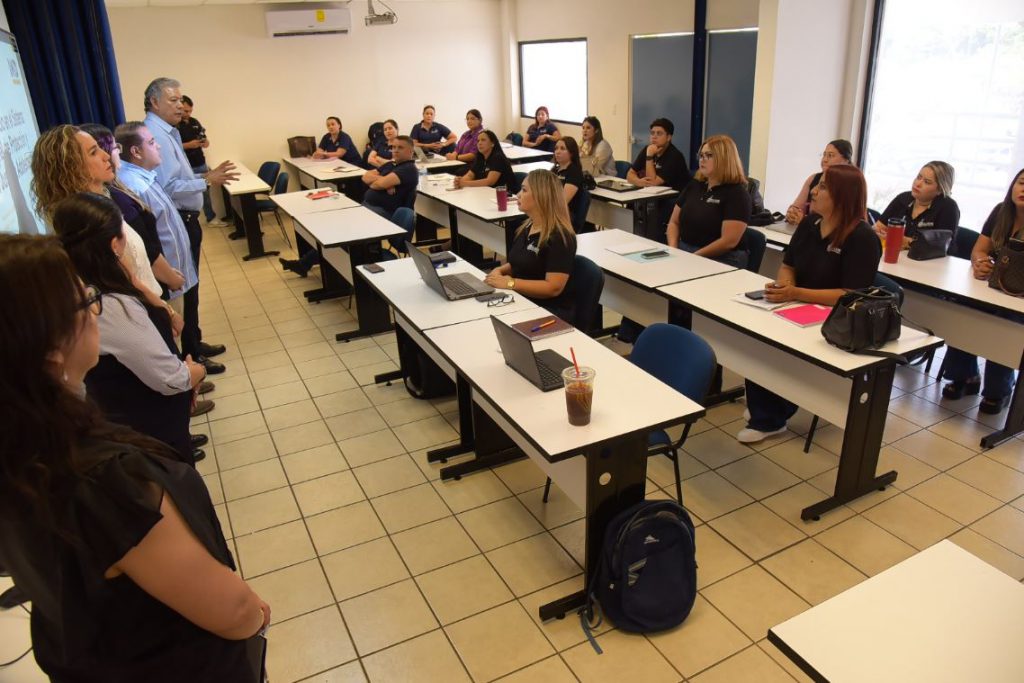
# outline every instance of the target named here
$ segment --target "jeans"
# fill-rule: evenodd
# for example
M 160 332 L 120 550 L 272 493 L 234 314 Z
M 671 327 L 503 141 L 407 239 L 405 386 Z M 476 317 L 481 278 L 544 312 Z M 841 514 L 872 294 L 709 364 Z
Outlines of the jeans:
M 1001 400 L 1012 393 L 1015 374 L 1013 369 L 986 359 L 982 395 L 984 399 Z M 979 376 L 978 357 L 956 348 L 949 347 L 946 352 L 943 367 L 943 374 L 945 378 L 957 382 L 962 382 Z
M 749 380 L 745 380 L 746 401 L 751 417 L 746 427 L 759 431 L 766 432 L 776 431 L 786 426 L 787 421 L 797 412 L 798 406 L 757 384 Z
M 298 259 L 298 264 L 294 270 L 306 273 L 313 267 L 319 264 L 319 253 L 316 248 L 311 248 Z
M 209 186 L 203 192 L 203 204 L 202 211 L 208 223 L 216 217 L 210 198 Z M 209 170 L 208 165 L 203 164 L 201 165 L 192 167 L 193 172 L 200 174 L 206 174 Z

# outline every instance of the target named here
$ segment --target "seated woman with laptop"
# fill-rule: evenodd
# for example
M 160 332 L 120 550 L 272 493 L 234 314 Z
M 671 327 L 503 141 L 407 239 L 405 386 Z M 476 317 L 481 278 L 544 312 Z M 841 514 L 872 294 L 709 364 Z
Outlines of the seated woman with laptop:
M 845 164 L 828 167 L 813 191 L 809 215 L 802 220 L 786 249 L 775 281 L 766 284 L 763 300 L 776 303 L 803 302 L 832 306 L 846 291 L 870 287 L 874 280 L 881 255 L 881 246 L 870 225 L 865 221 L 867 189 L 863 174 L 855 166 Z M 755 443 L 785 431 L 787 422 L 798 410 L 796 405 L 753 382 L 746 380 L 746 399 L 749 415 L 746 427 L 736 435 L 741 443 Z
M 573 304 L 567 288 L 576 253 L 576 241 L 560 181 L 551 171 L 533 170 L 524 181 L 519 196 L 519 207 L 529 218 L 516 232 L 508 257 L 508 262 L 491 271 L 485 279 L 486 283 L 497 289 L 508 290 L 520 293 L 562 319 L 572 320 Z
M 505 156 L 496 134 L 489 130 L 482 130 L 477 139 L 477 152 L 469 170 L 464 175 L 453 178 L 455 188 L 476 187 L 492 187 L 505 186 L 509 194 L 515 194 L 519 191 L 518 186 L 511 164 Z
M 415 125 L 409 135 L 413 139 L 415 146 L 428 153 L 445 154 L 455 149 L 456 137 L 449 128 L 435 121 L 435 108 L 431 105 L 426 105 L 423 109 L 421 122 Z
M 922 232 L 930 230 L 948 230 L 955 234 L 960 218 L 959 207 L 950 195 L 954 181 L 955 173 L 951 165 L 942 161 L 930 161 L 921 168 L 914 181 L 911 190 L 898 194 L 890 203 L 873 227 L 881 240 L 885 239 L 888 221 L 893 218 L 903 219 L 905 226 L 903 248 L 908 250 L 912 243 Z

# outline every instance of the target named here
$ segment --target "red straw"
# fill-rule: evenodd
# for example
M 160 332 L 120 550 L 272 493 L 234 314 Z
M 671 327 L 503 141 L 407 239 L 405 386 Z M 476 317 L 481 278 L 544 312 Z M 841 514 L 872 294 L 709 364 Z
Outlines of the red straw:
M 579 366 L 575 354 L 574 349 L 570 346 L 570 351 L 575 369 L 576 376 L 578 377 L 580 374 Z

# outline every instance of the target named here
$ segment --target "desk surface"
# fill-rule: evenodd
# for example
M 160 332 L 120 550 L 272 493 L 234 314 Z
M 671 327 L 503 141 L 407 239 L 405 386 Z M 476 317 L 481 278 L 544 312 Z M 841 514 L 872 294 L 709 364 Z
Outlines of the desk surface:
M 782 221 L 768 226 L 747 226 L 764 234 L 768 242 L 783 247 L 789 245 L 794 227 Z
M 739 329 L 771 345 L 782 348 L 832 372 L 847 376 L 860 369 L 891 361 L 883 358 L 850 353 L 828 344 L 821 334 L 821 325 L 802 327 L 788 321 L 770 311 L 734 301 L 735 295 L 763 288 L 768 280 L 765 276 L 744 270 L 735 270 L 730 272 L 696 280 L 674 284 L 659 288 L 662 293 L 686 304 L 695 310 L 726 325 Z M 882 351 L 900 354 L 908 353 L 941 343 L 941 339 L 904 325 L 899 339 L 882 347 Z
M 509 161 L 514 162 L 519 159 L 529 159 L 548 158 L 552 157 L 552 153 L 541 150 L 533 149 L 522 146 L 517 146 L 513 145 L 509 146 L 502 144 L 502 150 Z
M 659 198 L 668 198 L 678 196 L 679 192 L 669 187 L 661 186 L 657 186 L 649 188 L 638 188 L 634 190 L 619 192 L 598 187 L 591 191 L 591 196 L 600 200 L 623 204 L 629 204 Z M 605 180 L 623 180 L 613 176 L 599 176 L 594 179 L 599 182 Z
M 503 212 L 498 210 L 495 189 L 491 187 L 471 187 L 455 190 L 446 189 L 452 186 L 452 177 L 446 174 L 438 174 L 422 179 L 417 188 L 418 193 L 454 207 L 488 222 L 495 222 L 524 215 L 515 202 L 510 201 L 507 210 Z
M 238 179 L 229 183 L 224 186 L 230 195 L 235 196 L 248 194 L 265 193 L 270 192 L 271 188 L 261 179 L 244 165 L 238 162 L 234 162 L 236 167 L 235 172 L 239 175 Z
M 977 280 L 972 276 L 971 260 L 948 256 L 944 258 L 925 261 L 910 260 L 903 251 L 897 264 L 890 264 L 882 261 L 879 268 L 881 272 L 911 287 L 917 285 L 938 294 L 948 294 L 980 307 L 988 307 L 1019 315 L 1024 315 L 1024 298 L 1017 298 L 990 287 L 987 281 Z
M 608 229 L 577 236 L 577 254 L 589 258 L 606 272 L 613 274 L 640 286 L 652 289 L 666 285 L 724 273 L 735 270 L 734 267 L 677 249 L 668 247 L 652 240 L 616 229 Z M 610 250 L 627 248 L 633 251 L 656 249 L 666 249 L 670 255 L 645 262 L 639 262 Z
M 486 318 L 493 314 L 531 310 L 537 318 L 545 311 L 525 297 L 516 294 L 514 303 L 498 307 L 490 307 L 471 298 L 453 302 L 442 297 L 423 282 L 411 258 L 380 262 L 385 271 L 380 273 L 360 272 L 374 289 L 420 331 Z M 483 279 L 484 273 L 462 259 L 458 260 L 437 272 L 441 275 L 469 272 Z
M 807 670 L 832 683 L 869 681 L 882 682 L 927 681 L 934 683 L 977 681 L 1012 683 L 1024 680 L 1024 660 L 1019 641 L 1024 631 L 1024 586 L 946 539 L 912 557 L 769 630 L 770 638 Z
M 290 157 L 283 160 L 292 165 L 316 179 L 325 182 L 339 179 L 358 178 L 365 174 L 366 170 L 344 162 L 339 159 L 313 159 L 309 157 Z
M 289 215 L 295 217 L 300 217 L 305 215 L 358 207 L 359 204 L 343 194 L 334 192 L 330 197 L 316 200 L 308 199 L 308 195 L 318 192 L 318 190 L 303 190 L 289 193 L 271 195 L 270 199 Z
M 554 165 L 553 160 L 549 159 L 548 160 L 534 161 L 523 163 L 513 163 L 513 171 L 519 173 L 519 172 L 528 173 L 534 170 L 551 170 Z
M 301 215 L 295 218 L 323 247 L 330 247 L 359 242 L 378 240 L 407 234 L 402 228 L 364 207 L 356 207 L 342 211 L 333 211 Z
M 592 419 L 590 425 L 577 427 L 568 425 L 564 391 L 543 392 L 505 365 L 490 318 L 428 330 L 425 334 L 445 357 L 525 435 L 536 448 L 550 460 L 557 461 L 579 454 L 584 448 L 631 433 L 644 432 L 692 420 L 704 414 L 704 409 L 578 330 L 536 342 L 534 350 L 552 349 L 568 359 L 572 346 L 581 364 L 595 368 L 596 374 Z M 537 309 L 501 315 L 503 320 L 513 323 L 538 317 L 544 311 Z

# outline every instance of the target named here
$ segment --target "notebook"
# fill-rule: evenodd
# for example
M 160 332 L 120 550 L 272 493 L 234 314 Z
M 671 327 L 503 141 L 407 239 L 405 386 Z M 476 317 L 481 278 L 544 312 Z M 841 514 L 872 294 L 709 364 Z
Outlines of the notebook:
M 511 327 L 530 340 L 535 341 L 566 333 L 574 329 L 569 323 L 553 315 L 549 314 L 538 318 L 514 324 Z
M 822 323 L 828 316 L 833 308 L 816 304 L 805 304 L 780 310 L 774 311 L 774 315 L 781 317 L 788 321 L 801 327 L 805 327 Z

